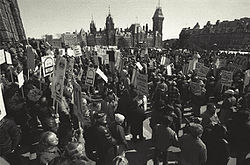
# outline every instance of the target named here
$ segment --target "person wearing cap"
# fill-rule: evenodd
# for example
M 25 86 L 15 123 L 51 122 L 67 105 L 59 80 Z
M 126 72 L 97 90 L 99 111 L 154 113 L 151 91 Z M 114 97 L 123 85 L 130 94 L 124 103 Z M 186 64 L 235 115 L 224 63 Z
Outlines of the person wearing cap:
M 114 137 L 117 142 L 117 151 L 116 155 L 118 155 L 122 154 L 123 151 L 128 148 L 128 144 L 125 138 L 125 132 L 123 127 L 122 126 L 123 122 L 124 124 L 125 117 L 121 114 L 117 114 L 119 113 L 115 114 L 115 122 L 113 122 L 109 128 L 110 128 L 111 133 L 112 137 Z
M 230 89 L 226 91 L 225 92 L 225 99 L 224 99 L 222 104 L 221 107 L 219 114 L 219 118 L 222 124 L 226 124 L 228 120 L 232 117 L 234 110 L 233 106 L 235 106 L 236 102 L 236 98 L 234 96 L 234 90 Z
M 95 133 L 95 137 L 94 137 L 96 140 L 97 152 L 98 158 L 96 164 L 99 165 L 108 165 L 112 164 L 112 160 L 114 159 L 115 155 L 116 143 L 117 143 L 115 139 L 111 136 L 111 133 L 107 125 L 106 115 L 103 113 L 96 113 L 95 115 L 94 113 L 94 118 L 96 122 L 95 121 L 95 126 L 94 126 L 96 131 Z
M 207 151 L 206 146 L 200 138 L 203 132 L 203 127 L 199 124 L 192 124 L 190 127 L 190 132 L 189 134 L 185 134 L 179 139 L 179 143 L 181 151 L 180 156 L 180 160 L 181 164 L 186 165 L 202 165 L 206 162 L 207 158 Z

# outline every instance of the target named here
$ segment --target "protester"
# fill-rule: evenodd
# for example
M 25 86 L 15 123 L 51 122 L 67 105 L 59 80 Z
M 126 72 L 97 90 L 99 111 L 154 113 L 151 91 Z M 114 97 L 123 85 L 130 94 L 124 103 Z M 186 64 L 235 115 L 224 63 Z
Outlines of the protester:
M 201 125 L 199 124 L 195 124 L 190 126 L 190 134 L 186 134 L 181 137 L 180 137 L 179 141 L 181 150 L 180 160 L 182 165 L 201 165 L 205 163 L 207 159 L 207 151 L 206 146 L 202 141 L 200 138 L 203 132 L 203 129 Z
M 44 165 L 46 165 L 55 158 L 60 156 L 60 151 L 58 147 L 57 148 L 58 143 L 58 139 L 55 133 L 51 132 L 47 131 L 49 132 L 44 132 L 41 137 L 41 139 L 38 146 L 37 155 L 39 164 Z
M 178 141 L 176 133 L 169 127 L 172 123 L 173 121 L 172 117 L 168 116 L 163 116 L 161 120 L 161 123 L 156 125 L 153 132 L 152 139 L 153 143 L 155 147 L 154 156 L 154 165 L 159 165 L 159 158 L 162 157 L 163 161 L 163 165 L 168 165 L 168 148 L 171 146 L 178 146 Z
M 78 163 L 86 164 L 90 160 L 70 154 L 72 150 L 83 155 L 85 151 L 81 149 L 86 148 L 86 156 L 100 164 L 112 164 L 114 156 L 121 156 L 120 152 L 116 152 L 117 146 L 134 146 L 138 143 L 131 143 L 130 139 L 126 140 L 124 134 L 128 135 L 132 133 L 132 142 L 142 141 L 137 145 L 147 143 L 143 134 L 144 120 L 150 117 L 150 125 L 154 136 L 163 134 L 166 129 L 176 131 L 172 133 L 180 137 L 182 163 L 189 162 L 193 165 L 206 162 L 206 149 L 202 141 L 208 146 L 208 164 L 216 160 L 224 164 L 228 159 L 227 142 L 230 147 L 230 155 L 237 157 L 237 165 L 242 165 L 249 152 L 249 131 L 248 127 L 249 118 L 242 114 L 249 112 L 249 86 L 248 77 L 244 77 L 247 66 L 243 69 L 239 65 L 233 71 L 231 66 L 235 64 L 234 58 L 242 55 L 209 50 L 196 52 L 189 50 L 179 50 L 149 49 L 144 59 L 140 54 L 144 48 L 124 48 L 120 50 L 97 46 L 93 47 L 86 46 L 81 48 L 82 56 L 70 57 L 68 53 L 58 55 L 60 51 L 41 41 L 37 44 L 29 40 L 30 46 L 26 43 L 7 44 L 3 47 L 5 52 L 10 52 L 13 64 L 1 63 L 0 85 L 7 116 L 0 120 L 1 124 L 1 131 L 10 131 L 10 138 L 4 139 L 6 134 L 1 133 L 1 155 L 12 164 L 21 157 L 25 157 L 31 161 L 36 157 L 26 155 L 33 155 L 38 139 L 43 139 L 43 145 L 39 144 L 41 148 L 37 152 L 38 161 L 44 161 L 43 156 L 49 159 L 59 156 L 53 160 L 70 164 Z M 200 137 L 202 129 L 199 125 L 189 130 L 189 134 L 182 135 L 182 125 L 189 119 L 189 115 L 198 119 L 202 118 L 201 124 L 205 130 L 201 142 Z M 52 71 L 49 75 L 45 75 L 44 66 L 42 59 L 49 55 L 55 57 L 55 63 L 51 66 Z M 105 55 L 100 54 L 99 51 L 116 51 L 115 55 L 120 56 L 112 67 Z M 58 137 L 59 144 L 55 146 L 49 144 L 48 138 L 40 134 L 48 131 L 52 135 Z M 164 115 L 171 116 L 173 123 L 167 127 L 161 119 Z M 63 74 L 60 80 L 55 79 L 59 71 L 53 69 L 54 65 L 66 68 L 60 70 Z M 211 148 L 217 145 L 222 152 L 215 155 L 211 154 Z M 228 129 L 229 136 L 228 141 L 224 135 L 224 126 Z M 163 56 L 168 59 L 168 64 L 160 63 Z M 88 72 L 89 68 L 93 68 L 95 72 L 92 76 Z M 49 153 L 58 147 L 63 152 L 59 152 Z M 7 120 L 12 126 L 8 127 L 4 124 Z M 154 141 L 160 151 L 162 146 Z M 64 46 L 63 50 L 71 49 L 70 46 Z M 24 83 L 20 80 L 22 70 Z M 205 105 L 206 111 L 200 115 Z M 199 155 L 196 146 L 201 148 Z M 42 147 L 46 154 L 40 153 Z M 223 79 L 232 75 L 232 79 Z M 147 79 L 140 79 L 142 74 Z M 16 124 L 22 132 L 21 136 Z M 20 165 L 28 163 L 20 161 Z M 83 138 L 78 138 L 78 136 L 83 134 Z M 222 65 L 223 59 L 227 62 Z M 198 65 L 204 68 L 199 70 Z M 67 60 L 67 64 L 61 61 Z M 140 62 L 142 68 L 138 67 Z M 204 73 L 204 69 L 209 71 Z M 159 126 L 159 130 L 154 128 Z M 157 159 L 160 154 L 156 154 Z M 31 55 L 34 59 L 30 60 Z M 217 135 L 213 134 L 217 131 Z

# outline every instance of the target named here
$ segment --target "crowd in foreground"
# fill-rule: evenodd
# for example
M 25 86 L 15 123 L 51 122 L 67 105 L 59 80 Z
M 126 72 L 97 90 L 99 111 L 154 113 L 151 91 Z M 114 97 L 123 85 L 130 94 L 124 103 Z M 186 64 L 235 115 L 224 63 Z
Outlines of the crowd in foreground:
M 3 48 L 11 54 L 13 64 L 9 66 L 5 63 L 1 65 L 1 83 L 5 107 L 7 114 L 0 122 L 0 156 L 9 163 L 15 165 L 39 164 L 37 165 L 82 165 L 95 163 L 99 165 L 126 164 L 131 163 L 124 156 L 125 151 L 132 148 L 128 143 L 142 143 L 146 140 L 143 134 L 143 121 L 149 117 L 152 130 L 152 143 L 154 147 L 153 162 L 157 165 L 161 160 L 164 164 L 168 164 L 169 151 L 170 145 L 181 149 L 175 156 L 180 165 L 226 165 L 230 157 L 235 157 L 238 165 L 249 165 L 250 139 L 250 90 L 249 85 L 244 87 L 244 70 L 239 70 L 234 73 L 233 81 L 231 87 L 224 87 L 221 83 L 221 70 L 228 70 L 227 65 L 220 68 L 214 67 L 215 58 L 227 59 L 228 65 L 236 55 L 216 52 L 200 52 L 198 57 L 196 52 L 178 52 L 178 61 L 176 57 L 176 52 L 172 50 L 165 52 L 152 51 L 142 57 L 139 50 L 132 53 L 121 49 L 123 64 L 121 69 L 115 68 L 115 72 L 109 65 L 98 62 L 93 58 L 98 54 L 95 50 L 82 50 L 83 56 L 79 57 L 62 56 L 68 61 L 74 57 L 74 65 L 72 73 L 66 71 L 63 95 L 60 103 L 55 104 L 51 96 L 51 90 L 52 76 L 42 77 L 39 69 L 27 71 L 27 47 L 19 42 L 18 44 L 6 44 Z M 205 78 L 201 79 L 195 70 L 190 70 L 187 74 L 183 73 L 183 65 L 195 57 L 210 69 Z M 133 70 L 148 76 L 148 95 L 139 94 L 133 79 Z M 36 45 L 31 42 L 35 55 L 35 65 L 41 67 L 41 57 L 47 55 L 49 49 L 54 51 L 55 56 L 59 56 L 59 52 L 43 43 Z M 96 74 L 94 86 L 90 87 L 85 84 L 88 67 L 100 68 L 108 78 L 107 82 Z M 74 108 L 73 85 L 73 81 L 81 85 L 81 112 L 76 112 Z M 171 66 L 171 75 L 165 66 L 160 64 L 162 56 L 169 57 Z M 17 76 L 23 69 L 25 80 L 24 86 L 20 89 L 17 83 Z M 200 94 L 194 93 L 190 87 L 191 81 L 200 84 L 201 90 Z M 191 107 L 192 117 L 185 117 L 184 109 Z M 136 62 L 141 62 L 143 69 L 137 69 Z M 201 108 L 206 104 L 206 111 L 201 114 Z M 150 116 L 147 115 L 146 111 L 150 111 Z M 132 135 L 131 140 L 127 135 Z

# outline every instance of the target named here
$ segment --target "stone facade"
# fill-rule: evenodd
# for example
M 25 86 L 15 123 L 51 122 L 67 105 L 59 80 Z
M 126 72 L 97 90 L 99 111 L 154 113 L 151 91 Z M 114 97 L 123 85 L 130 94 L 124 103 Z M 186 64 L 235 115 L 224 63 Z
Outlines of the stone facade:
M 189 28 L 183 28 L 179 36 L 179 45 L 182 47 L 190 48 L 213 49 L 225 49 L 240 50 L 238 49 L 245 50 L 250 50 L 250 18 L 240 18 L 242 19 L 237 19 L 233 21 L 225 21 L 221 22 L 218 20 L 214 25 L 209 22 L 211 21 L 208 21 L 206 25 L 201 29 L 198 23 L 195 25 L 193 29 Z
M 148 24 L 146 24 L 146 26 L 141 27 L 141 25 L 137 23 L 136 24 L 132 24 L 129 28 L 124 29 L 120 28 L 115 28 L 113 19 L 110 13 L 108 15 L 106 19 L 105 28 L 104 30 L 100 29 L 98 32 L 96 29 L 94 21 L 92 20 L 90 24 L 90 32 L 86 34 L 86 42 L 88 46 L 101 45 L 106 46 L 110 46 L 137 47 L 141 46 L 148 47 L 162 47 L 162 27 L 164 18 L 163 16 L 161 7 L 157 7 L 152 19 L 153 19 L 153 31 L 148 29 Z
M 2 44 L 5 42 L 11 42 L 22 41 L 26 39 L 26 37 L 22 22 L 18 5 L 17 0 L 0 0 L 0 42 L 1 40 L 0 44 Z

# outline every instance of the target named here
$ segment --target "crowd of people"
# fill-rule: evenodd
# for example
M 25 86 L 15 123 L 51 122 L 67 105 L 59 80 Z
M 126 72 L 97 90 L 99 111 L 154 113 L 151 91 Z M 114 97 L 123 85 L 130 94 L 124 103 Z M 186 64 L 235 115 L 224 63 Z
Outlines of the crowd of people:
M 244 84 L 245 77 L 244 70 L 239 68 L 234 74 L 231 86 L 223 86 L 221 82 L 221 70 L 229 70 L 228 66 L 238 54 L 220 53 L 216 51 L 206 51 L 200 52 L 177 50 L 150 50 L 146 53 L 138 49 L 120 49 L 121 62 L 114 67 L 96 60 L 97 52 L 94 48 L 82 48 L 82 56 L 71 57 L 66 54 L 60 54 L 58 49 L 54 49 L 48 44 L 44 42 L 39 43 L 30 41 L 29 45 L 33 50 L 36 69 L 32 70 L 27 69 L 28 54 L 27 43 L 5 44 L 1 48 L 10 53 L 12 58 L 12 65 L 5 63 L 1 65 L 1 86 L 5 107 L 7 114 L 0 122 L 0 156 L 11 165 L 26 165 L 30 164 L 53 165 L 82 165 L 95 163 L 99 165 L 126 164 L 134 164 L 125 158 L 124 153 L 131 148 L 130 143 L 142 143 L 146 140 L 143 134 L 143 121 L 149 117 L 152 131 L 152 143 L 154 147 L 153 162 L 157 165 L 161 160 L 164 164 L 168 164 L 170 145 L 181 149 L 176 155 L 179 165 L 227 165 L 230 157 L 235 157 L 238 165 L 249 165 L 250 151 L 250 84 Z M 55 100 L 51 96 L 51 86 L 53 79 L 53 75 L 44 77 L 41 71 L 41 56 L 53 55 L 57 60 L 60 56 L 68 61 L 73 58 L 74 62 L 72 73 L 66 69 L 63 94 L 61 101 L 55 104 Z M 191 59 L 196 59 L 210 69 L 207 75 L 202 78 L 197 75 L 197 70 L 192 69 L 184 74 L 183 67 Z M 134 78 L 135 71 L 148 77 L 148 94 L 139 93 Z M 102 70 L 107 77 L 107 82 L 96 73 L 93 87 L 85 84 L 88 67 Z M 81 88 L 81 108 L 80 113 L 74 109 L 73 83 L 79 84 Z M 19 89 L 18 82 L 18 74 L 23 71 L 25 79 L 24 85 Z M 199 84 L 201 90 L 200 94 L 194 93 L 190 86 L 192 82 Z M 227 60 L 227 64 L 219 68 L 214 65 L 217 58 Z M 171 74 L 165 64 L 160 64 L 163 56 L 170 60 Z M 184 116 L 185 110 L 191 108 L 191 117 Z M 142 68 L 136 66 L 137 61 L 141 64 Z M 205 112 L 200 111 L 205 106 Z

